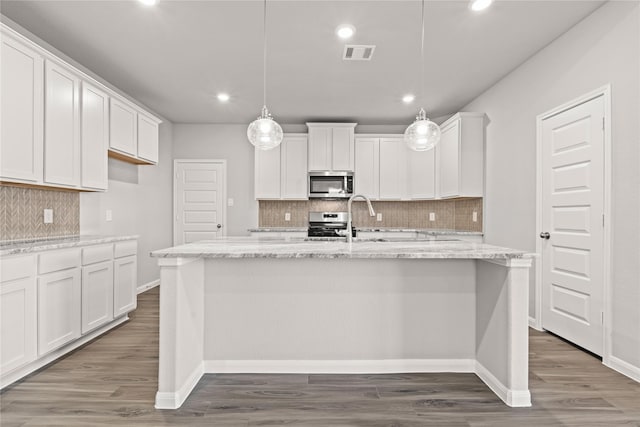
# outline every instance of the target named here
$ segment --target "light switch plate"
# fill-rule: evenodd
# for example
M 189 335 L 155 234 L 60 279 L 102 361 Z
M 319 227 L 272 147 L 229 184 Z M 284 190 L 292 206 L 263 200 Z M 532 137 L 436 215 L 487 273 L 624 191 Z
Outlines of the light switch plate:
M 49 224 L 53 223 L 53 209 L 44 209 L 44 215 L 43 213 L 44 220 L 44 224 Z
M 382 221 L 382 213 L 377 213 L 376 216 L 376 221 L 378 221 L 378 222 Z
M 430 212 L 429 215 L 429 221 L 434 221 L 436 220 L 435 215 L 435 213 L 434 212 Z
M 291 219 L 291 214 L 288 212 L 286 212 L 285 215 L 285 221 L 290 221 Z
M 108 209 L 106 211 L 106 221 L 112 221 L 112 210 Z

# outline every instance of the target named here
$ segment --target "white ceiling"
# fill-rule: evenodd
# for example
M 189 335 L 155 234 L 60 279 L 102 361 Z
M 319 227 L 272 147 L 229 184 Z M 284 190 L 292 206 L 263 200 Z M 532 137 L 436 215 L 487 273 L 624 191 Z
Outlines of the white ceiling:
M 489 10 L 478 14 L 469 10 L 467 0 L 426 1 L 426 31 L 425 100 L 420 99 L 420 1 L 286 1 L 268 0 L 267 105 L 278 122 L 293 124 L 317 120 L 347 120 L 365 124 L 404 124 L 410 122 L 422 105 L 433 118 L 454 113 L 527 59 L 596 9 L 604 2 L 589 0 L 497 1 Z M 146 7 L 135 1 L 58 1 L 2 0 L 2 13 L 171 121 L 179 123 L 248 123 L 258 115 L 262 104 L 262 1 L 214 1 L 160 0 L 155 7 Z M 377 45 L 371 62 L 346 62 L 341 59 L 344 43 L 335 36 L 335 28 L 344 21 L 353 24 L 358 31 L 350 43 Z M 404 105 L 399 98 L 410 91 L 419 96 L 413 105 Z M 228 104 L 220 104 L 215 96 L 218 91 L 229 92 L 232 98 Z

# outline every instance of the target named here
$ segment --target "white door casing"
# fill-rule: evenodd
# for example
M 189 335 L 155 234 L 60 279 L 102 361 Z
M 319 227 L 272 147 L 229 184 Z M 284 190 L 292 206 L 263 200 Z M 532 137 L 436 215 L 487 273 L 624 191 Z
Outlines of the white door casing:
M 174 245 L 189 243 L 201 240 L 210 240 L 226 236 L 226 160 L 174 160 Z
M 541 257 L 539 272 L 541 297 L 541 318 L 543 327 L 596 354 L 604 355 L 604 319 L 607 276 L 605 258 L 605 120 L 606 98 L 601 94 L 580 100 L 539 118 L 539 151 L 540 155 L 539 202 L 539 228 L 540 238 L 538 246 Z

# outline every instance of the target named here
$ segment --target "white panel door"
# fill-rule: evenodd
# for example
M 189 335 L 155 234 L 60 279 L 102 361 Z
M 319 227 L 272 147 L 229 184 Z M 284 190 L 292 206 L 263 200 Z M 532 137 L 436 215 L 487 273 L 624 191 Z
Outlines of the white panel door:
M 439 143 L 436 147 L 436 155 L 438 183 L 438 197 L 454 197 L 460 195 L 460 122 L 457 120 L 442 130 L 441 139 Z
M 372 200 L 377 200 L 380 194 L 379 185 L 380 151 L 379 138 L 359 137 L 355 139 L 355 165 L 354 180 L 355 194 L 361 194 L 366 196 Z
M 114 289 L 113 260 L 110 260 L 99 263 L 82 267 L 82 335 L 94 329 L 107 323 L 113 319 Z
M 174 244 L 176 245 L 198 241 L 215 239 L 226 235 L 224 226 L 225 222 L 226 166 L 224 162 L 212 160 L 193 161 L 175 160 L 175 172 L 174 199 L 175 203 Z
M 138 114 L 138 140 L 137 153 L 139 157 L 154 163 L 158 162 L 159 145 L 158 128 L 158 124 L 153 120 L 143 115 Z
M 116 318 L 125 314 L 133 310 L 137 307 L 137 258 L 134 254 L 126 257 L 114 259 L 113 266 L 113 317 Z
M 35 273 L 35 263 L 32 256 L 16 258 L 6 258 L 0 261 L 0 373 L 5 373 L 24 365 L 36 359 L 37 355 L 37 299 Z
M 307 136 L 285 136 L 282 143 L 281 156 L 281 197 L 284 199 L 308 199 L 307 176 Z
M 255 147 L 254 154 L 254 195 L 256 199 L 279 199 L 281 196 L 281 156 L 282 144 L 270 150 L 262 150 Z
M 137 113 L 132 107 L 116 99 L 110 98 L 110 131 L 109 148 L 114 149 L 135 157 L 137 153 Z
M 308 165 L 309 171 L 324 171 L 332 169 L 331 160 L 332 129 L 328 127 L 309 127 L 308 156 Z
M 332 154 L 331 169 L 338 171 L 354 171 L 354 129 L 351 127 L 335 127 L 332 131 Z
M 38 278 L 38 354 L 41 356 L 74 340 L 81 336 L 81 273 L 79 267 L 43 275 Z
M 542 121 L 543 217 L 542 221 L 544 241 L 542 255 L 543 327 L 596 354 L 602 355 L 603 349 L 603 196 L 603 150 L 604 138 L 603 123 L 604 111 L 603 96 L 593 99 Z
M 45 102 L 44 173 L 44 182 L 68 186 L 80 186 L 81 161 L 80 134 L 80 109 L 79 104 L 81 80 L 75 75 L 64 68 L 50 61 L 46 61 L 45 74 L 45 89 L 46 93 Z
M 406 185 L 406 158 L 408 149 L 401 138 L 380 138 L 380 164 L 379 187 L 381 200 L 399 200 L 405 198 L 407 194 Z
M 33 182 L 41 182 L 43 178 L 43 145 L 44 65 L 43 58 L 37 53 L 3 33 L 0 42 L 0 177 Z
M 106 190 L 108 186 L 108 157 L 107 152 L 108 148 L 109 114 L 109 96 L 88 83 L 82 82 L 81 117 L 82 128 L 81 133 L 81 187 Z

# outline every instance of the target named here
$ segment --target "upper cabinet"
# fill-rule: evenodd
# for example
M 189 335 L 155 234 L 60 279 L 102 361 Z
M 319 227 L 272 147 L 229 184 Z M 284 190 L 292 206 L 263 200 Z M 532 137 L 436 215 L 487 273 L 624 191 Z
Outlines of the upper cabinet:
M 1 77 L 0 90 L 0 132 L 1 136 L 0 147 L 0 176 L 2 180 L 10 179 L 28 183 L 42 182 L 43 176 L 44 94 L 44 59 L 37 51 L 23 44 L 3 31 L 0 40 L 0 73 Z
M 255 185 L 254 190 L 256 199 L 286 200 L 308 200 L 307 177 L 307 134 L 285 134 L 282 143 L 274 149 L 266 150 L 255 149 Z
M 308 151 L 308 171 L 354 171 L 355 163 L 355 151 L 354 130 L 357 123 L 307 123 L 309 132 Z
M 481 113 L 458 113 L 441 125 L 442 134 L 441 141 L 436 147 L 437 195 L 440 198 L 465 197 L 482 197 L 484 184 L 484 135 L 485 115 Z
M 155 164 L 158 159 L 158 128 L 160 120 L 127 101 L 119 94 L 19 34 L 5 25 L 0 23 L 0 73 L 1 77 L 0 92 L 0 182 L 23 184 L 31 186 L 64 188 L 80 191 L 98 191 L 107 189 L 107 155 L 136 164 Z

